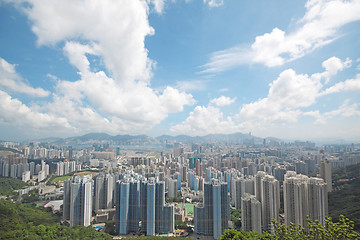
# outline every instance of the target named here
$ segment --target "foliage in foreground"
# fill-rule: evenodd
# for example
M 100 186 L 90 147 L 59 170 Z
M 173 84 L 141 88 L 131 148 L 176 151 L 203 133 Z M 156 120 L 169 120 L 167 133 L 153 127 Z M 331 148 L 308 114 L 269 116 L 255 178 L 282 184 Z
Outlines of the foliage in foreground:
M 245 239 L 258 239 L 281 240 L 303 239 L 308 240 L 327 240 L 331 239 L 342 240 L 351 240 L 360 239 L 360 235 L 353 231 L 354 227 L 354 223 L 348 219 L 341 215 L 338 222 L 334 223 L 332 222 L 331 218 L 327 218 L 326 221 L 325 226 L 323 226 L 317 221 L 307 220 L 308 224 L 308 230 L 306 230 L 300 226 L 298 228 L 294 225 L 287 227 L 274 221 L 275 227 L 274 235 L 267 233 L 262 233 L 262 234 L 254 232 L 238 231 L 233 229 L 229 229 L 225 230 L 223 234 L 219 238 L 219 240 L 223 240 L 234 239 L 238 240 Z
M 110 235 L 98 232 L 90 227 L 86 228 L 82 226 L 66 227 L 59 224 L 59 219 L 50 212 L 37 208 L 33 205 L 14 203 L 0 199 L 0 239 L 113 239 Z

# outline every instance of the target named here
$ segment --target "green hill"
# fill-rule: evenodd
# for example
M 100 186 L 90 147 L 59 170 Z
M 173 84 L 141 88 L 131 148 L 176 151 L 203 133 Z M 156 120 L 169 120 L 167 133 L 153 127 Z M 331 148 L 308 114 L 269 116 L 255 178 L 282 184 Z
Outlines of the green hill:
M 66 227 L 59 224 L 59 218 L 51 213 L 43 209 L 37 208 L 33 205 L 16 203 L 4 200 L 0 200 L 0 239 L 113 239 L 110 235 L 98 232 L 90 227 L 86 228 L 82 226 Z
M 7 151 L 19 154 L 23 154 L 23 153 L 17 150 L 11 148 L 7 148 L 2 146 L 0 146 L 0 151 Z
M 360 230 L 360 164 L 339 168 L 333 169 L 333 178 L 334 188 L 333 192 L 329 193 L 328 201 L 329 205 L 329 216 L 337 222 L 340 214 L 344 215 L 350 219 L 355 222 L 355 230 Z
M 14 193 L 14 190 L 18 190 L 28 185 L 22 181 L 18 179 L 11 178 L 7 178 L 1 177 L 0 180 L 0 196 L 8 196 L 17 195 L 17 193 Z

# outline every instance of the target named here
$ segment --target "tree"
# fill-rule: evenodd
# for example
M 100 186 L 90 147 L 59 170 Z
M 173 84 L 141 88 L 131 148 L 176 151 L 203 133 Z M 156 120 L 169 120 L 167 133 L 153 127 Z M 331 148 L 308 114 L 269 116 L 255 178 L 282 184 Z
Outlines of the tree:
M 219 238 L 220 240 L 235 239 L 239 240 L 244 239 L 261 239 L 284 240 L 302 239 L 307 240 L 351 240 L 360 239 L 360 235 L 354 232 L 354 223 L 347 218 L 340 214 L 339 222 L 334 223 L 330 217 L 325 220 L 325 226 L 322 226 L 318 220 L 314 221 L 308 218 L 307 221 L 307 229 L 300 226 L 296 227 L 293 223 L 288 227 L 273 220 L 274 226 L 274 235 L 267 233 L 262 233 L 262 234 L 254 232 L 238 231 L 233 229 L 229 229 L 225 230 L 223 234 Z

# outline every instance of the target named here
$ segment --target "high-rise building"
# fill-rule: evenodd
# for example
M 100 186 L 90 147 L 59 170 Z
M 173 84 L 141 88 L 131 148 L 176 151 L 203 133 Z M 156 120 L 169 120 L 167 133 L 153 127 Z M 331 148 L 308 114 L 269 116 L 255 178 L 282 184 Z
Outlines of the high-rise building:
M 174 231 L 174 210 L 172 205 L 165 205 L 165 182 L 158 182 L 153 178 L 147 180 L 139 176 L 136 177 L 125 177 L 117 182 L 115 194 L 116 204 L 116 228 L 120 235 L 125 235 L 131 232 L 143 232 L 147 235 L 152 236 L 158 233 L 166 233 Z
M 242 230 L 247 231 L 254 231 L 260 233 L 262 232 L 262 224 L 261 207 L 262 209 L 261 203 L 257 200 L 255 195 L 250 195 L 248 192 L 241 197 L 241 202 L 242 216 L 241 220 L 242 224 Z
M 139 220 L 140 215 L 139 211 L 140 203 L 140 181 L 137 179 L 131 179 L 129 183 L 130 188 L 129 191 L 129 218 L 128 216 L 129 225 L 128 230 L 131 232 L 138 232 L 139 230 Z
M 92 212 L 92 188 L 93 182 L 90 176 L 85 176 L 81 177 L 79 176 L 75 176 L 64 182 L 64 197 L 63 214 L 64 220 L 70 220 L 70 226 L 78 225 L 89 226 L 91 222 Z
M 129 230 L 128 224 L 129 210 L 129 183 L 127 182 L 119 182 L 121 181 L 117 182 L 117 200 L 116 205 L 117 225 L 118 232 L 120 235 L 124 235 L 128 234 Z
M 260 183 L 262 183 L 262 179 L 266 174 L 266 173 L 262 171 L 258 171 L 256 175 L 255 174 L 255 179 L 254 183 L 255 193 L 256 199 L 260 202 L 261 202 L 262 192 L 262 187 L 261 189 L 262 184 Z
M 320 165 L 320 175 L 322 179 L 326 182 L 327 186 L 327 192 L 331 192 L 332 190 L 332 170 L 330 162 L 326 159 L 325 160 L 321 160 Z
M 297 175 L 294 171 L 290 171 L 285 175 L 284 186 L 284 201 L 285 223 L 288 227 L 292 221 L 296 226 L 302 225 L 300 226 L 307 228 L 306 216 L 309 216 L 313 220 L 319 220 L 321 224 L 325 224 L 325 216 L 327 216 L 328 206 L 328 198 L 326 188 L 326 184 L 323 179 L 317 178 L 308 178 L 307 176 L 299 174 Z
M 109 209 L 113 207 L 113 200 L 114 184 L 113 175 L 108 173 L 109 174 L 106 174 L 102 172 L 94 177 L 94 211 L 97 212 L 101 209 Z
M 168 195 L 169 198 L 175 198 L 177 195 L 178 184 L 178 180 L 176 179 L 169 179 Z
M 151 236 L 155 235 L 156 215 L 156 206 L 155 201 L 156 195 L 155 186 L 156 186 L 154 182 L 149 182 L 146 189 L 147 193 L 146 213 L 146 223 L 147 221 L 146 228 L 146 235 Z
M 263 231 L 269 232 L 273 233 L 274 229 L 273 222 L 272 224 L 272 219 L 279 221 L 280 196 L 280 188 L 279 183 L 274 177 L 269 175 L 265 175 L 261 180 L 261 190 L 262 188 L 261 198 L 262 214 L 261 212 L 262 222 L 262 227 Z
M 296 175 L 296 172 L 288 171 L 285 176 L 284 185 L 283 184 L 284 192 L 284 204 L 285 222 L 286 226 L 290 226 L 290 222 L 294 223 L 297 226 L 301 225 L 302 227 L 306 227 L 306 217 L 308 214 L 308 187 L 307 185 L 308 177 L 304 175 Z
M 325 225 L 325 217 L 328 216 L 328 202 L 327 185 L 322 178 L 309 178 L 309 183 L 308 187 L 309 195 L 308 193 L 309 201 L 308 199 L 309 209 L 309 216 L 313 221 L 318 220 L 319 220 L 322 225 Z
M 234 178 L 232 179 L 232 183 L 233 191 L 232 189 L 231 194 L 232 198 L 231 198 L 233 203 L 232 203 L 235 207 L 237 209 L 241 209 L 241 197 L 243 193 L 242 192 L 242 180 L 244 179 L 238 178 Z
M 204 200 L 203 204 L 198 204 L 194 209 L 194 218 L 195 232 L 201 234 L 208 235 L 212 235 L 216 239 L 221 235 L 226 228 L 228 228 L 228 222 L 230 215 L 230 205 L 228 193 L 227 188 L 227 183 L 221 182 L 214 179 L 209 182 L 205 182 L 204 187 Z

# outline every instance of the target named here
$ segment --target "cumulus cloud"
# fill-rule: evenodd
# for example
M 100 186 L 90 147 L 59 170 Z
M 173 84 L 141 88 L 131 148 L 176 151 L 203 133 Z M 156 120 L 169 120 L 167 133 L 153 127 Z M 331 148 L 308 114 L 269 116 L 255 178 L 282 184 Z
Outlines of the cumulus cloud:
M 156 12 L 162 13 L 164 5 L 164 0 L 147 0 L 104 1 L 82 0 L 78 1 L 64 0 L 47 1 L 43 0 L 18 0 L 16 5 L 29 18 L 39 46 L 49 46 L 58 45 L 63 46 L 64 55 L 68 58 L 70 63 L 78 69 L 79 79 L 75 81 L 58 80 L 55 75 L 51 77 L 56 81 L 55 91 L 52 96 L 53 100 L 40 108 L 50 114 L 68 120 L 69 124 L 78 130 L 116 132 L 122 133 L 139 132 L 151 128 L 162 121 L 171 113 L 183 111 L 185 105 L 193 105 L 195 101 L 192 95 L 170 86 L 164 86 L 162 91 L 156 91 L 150 87 L 150 81 L 152 77 L 152 69 L 155 62 L 148 57 L 148 51 L 145 47 L 145 37 L 154 34 L 154 30 L 148 23 L 149 5 L 153 6 Z M 92 70 L 89 56 L 98 57 L 106 69 L 100 70 Z
M 206 4 L 208 4 L 209 7 L 218 7 L 223 5 L 224 4 L 224 0 L 204 0 L 205 5 Z
M 230 97 L 220 96 L 222 97 L 211 99 L 210 102 L 212 104 L 214 104 L 219 107 L 229 105 L 233 103 L 234 101 L 235 103 L 236 98 L 231 99 Z
M 294 30 L 287 33 L 279 28 L 275 28 L 269 33 L 256 37 L 254 42 L 249 46 L 238 46 L 215 52 L 211 56 L 209 62 L 203 66 L 204 68 L 203 72 L 218 72 L 223 71 L 240 64 L 256 63 L 260 63 L 269 67 L 280 66 L 287 62 L 297 59 L 333 41 L 337 38 L 342 37 L 337 33 L 341 27 L 349 23 L 360 20 L 360 2 L 356 0 L 349 1 L 341 0 L 328 1 L 318 0 L 310 0 L 305 4 L 306 12 L 302 19 L 298 21 L 299 27 Z
M 360 74 L 354 79 L 347 80 L 338 83 L 322 92 L 324 85 L 329 79 L 340 71 L 350 66 L 351 60 L 347 59 L 343 61 L 336 57 L 332 57 L 321 63 L 326 71 L 310 75 L 297 73 L 292 69 L 288 69 L 280 73 L 278 78 L 269 84 L 269 90 L 267 96 L 256 101 L 249 103 L 243 105 L 238 113 L 225 119 L 220 109 L 212 105 L 213 104 L 221 107 L 221 103 L 228 103 L 233 100 L 223 96 L 219 98 L 212 99 L 208 107 L 200 106 L 196 106 L 194 110 L 185 121 L 180 124 L 173 127 L 171 131 L 178 132 L 184 132 L 193 135 L 203 135 L 211 133 L 225 133 L 239 131 L 243 130 L 248 131 L 252 129 L 262 129 L 266 130 L 269 126 L 279 126 L 289 124 L 298 123 L 299 118 L 306 116 L 310 116 L 314 117 L 317 124 L 325 123 L 329 120 L 337 116 L 345 117 L 358 116 L 359 112 L 357 103 L 350 105 L 349 101 L 345 101 L 338 109 L 321 114 L 319 110 L 305 111 L 303 109 L 314 105 L 321 96 L 341 91 L 354 90 L 360 90 L 359 79 Z
M 315 124 L 326 124 L 328 120 L 336 117 L 339 116 L 345 117 L 360 116 L 360 111 L 357 103 L 351 104 L 349 99 L 346 99 L 340 107 L 334 110 L 323 113 L 319 113 L 321 112 L 319 110 L 306 112 L 302 113 L 306 116 L 311 116 L 315 118 L 316 119 Z
M 0 120 L 2 122 L 10 125 L 14 124 L 25 127 L 47 129 L 47 130 L 56 128 L 65 129 L 71 129 L 71 127 L 66 119 L 67 118 L 60 118 L 51 114 L 34 111 L 22 103 L 17 99 L 13 99 L 9 94 L 5 92 L 0 90 L 0 113 L 1 111 Z
M 360 90 L 360 74 L 358 74 L 357 73 L 356 78 L 347 80 L 342 82 L 340 82 L 326 89 L 322 92 L 321 91 L 320 95 L 326 95 L 343 91 L 353 91 Z
M 317 98 L 324 94 L 320 93 L 324 85 L 323 84 L 329 81 L 330 77 L 334 76 L 337 72 L 349 67 L 351 60 L 347 58 L 344 62 L 334 56 L 321 63 L 325 70 L 326 71 L 320 73 L 316 73 L 309 76 L 306 74 L 298 74 L 292 69 L 288 69 L 282 72 L 276 80 L 269 84 L 269 91 L 268 96 L 257 101 L 243 105 L 237 118 L 243 121 L 246 121 L 260 119 L 262 122 L 269 123 L 281 121 L 290 122 L 296 122 L 302 112 L 298 109 L 311 106 L 316 103 Z M 335 86 L 346 84 L 347 81 L 338 83 Z
M 144 1 L 138 0 L 110 1 L 103 1 L 83 0 L 79 1 L 65 0 L 48 1 L 44 0 L 37 1 L 33 0 L 25 1 L 26 5 L 20 5 L 20 7 L 29 18 L 32 24 L 32 30 L 37 36 L 39 45 L 52 45 L 70 39 L 76 40 L 80 39 L 91 43 L 97 45 L 97 51 L 104 60 L 107 70 L 113 74 L 116 80 L 125 82 L 134 80 L 148 82 L 152 74 L 151 69 L 154 62 L 148 58 L 147 50 L 144 45 L 144 37 L 154 34 L 154 29 L 149 25 L 148 18 L 149 7 Z
M 0 57 L 0 86 L 9 90 L 21 93 L 23 93 L 36 97 L 45 97 L 49 96 L 50 92 L 45 90 L 41 88 L 34 88 L 25 83 L 21 77 L 16 73 L 15 64 L 11 64 L 7 62 L 7 61 Z
M 238 132 L 243 130 L 242 126 L 236 125 L 230 117 L 224 119 L 223 114 L 219 108 L 214 107 L 210 105 L 209 107 L 201 106 L 196 106 L 194 110 L 192 111 L 187 119 L 181 123 L 172 127 L 170 130 L 175 133 L 187 134 L 193 136 L 200 136 L 209 134 L 226 133 L 231 133 Z

